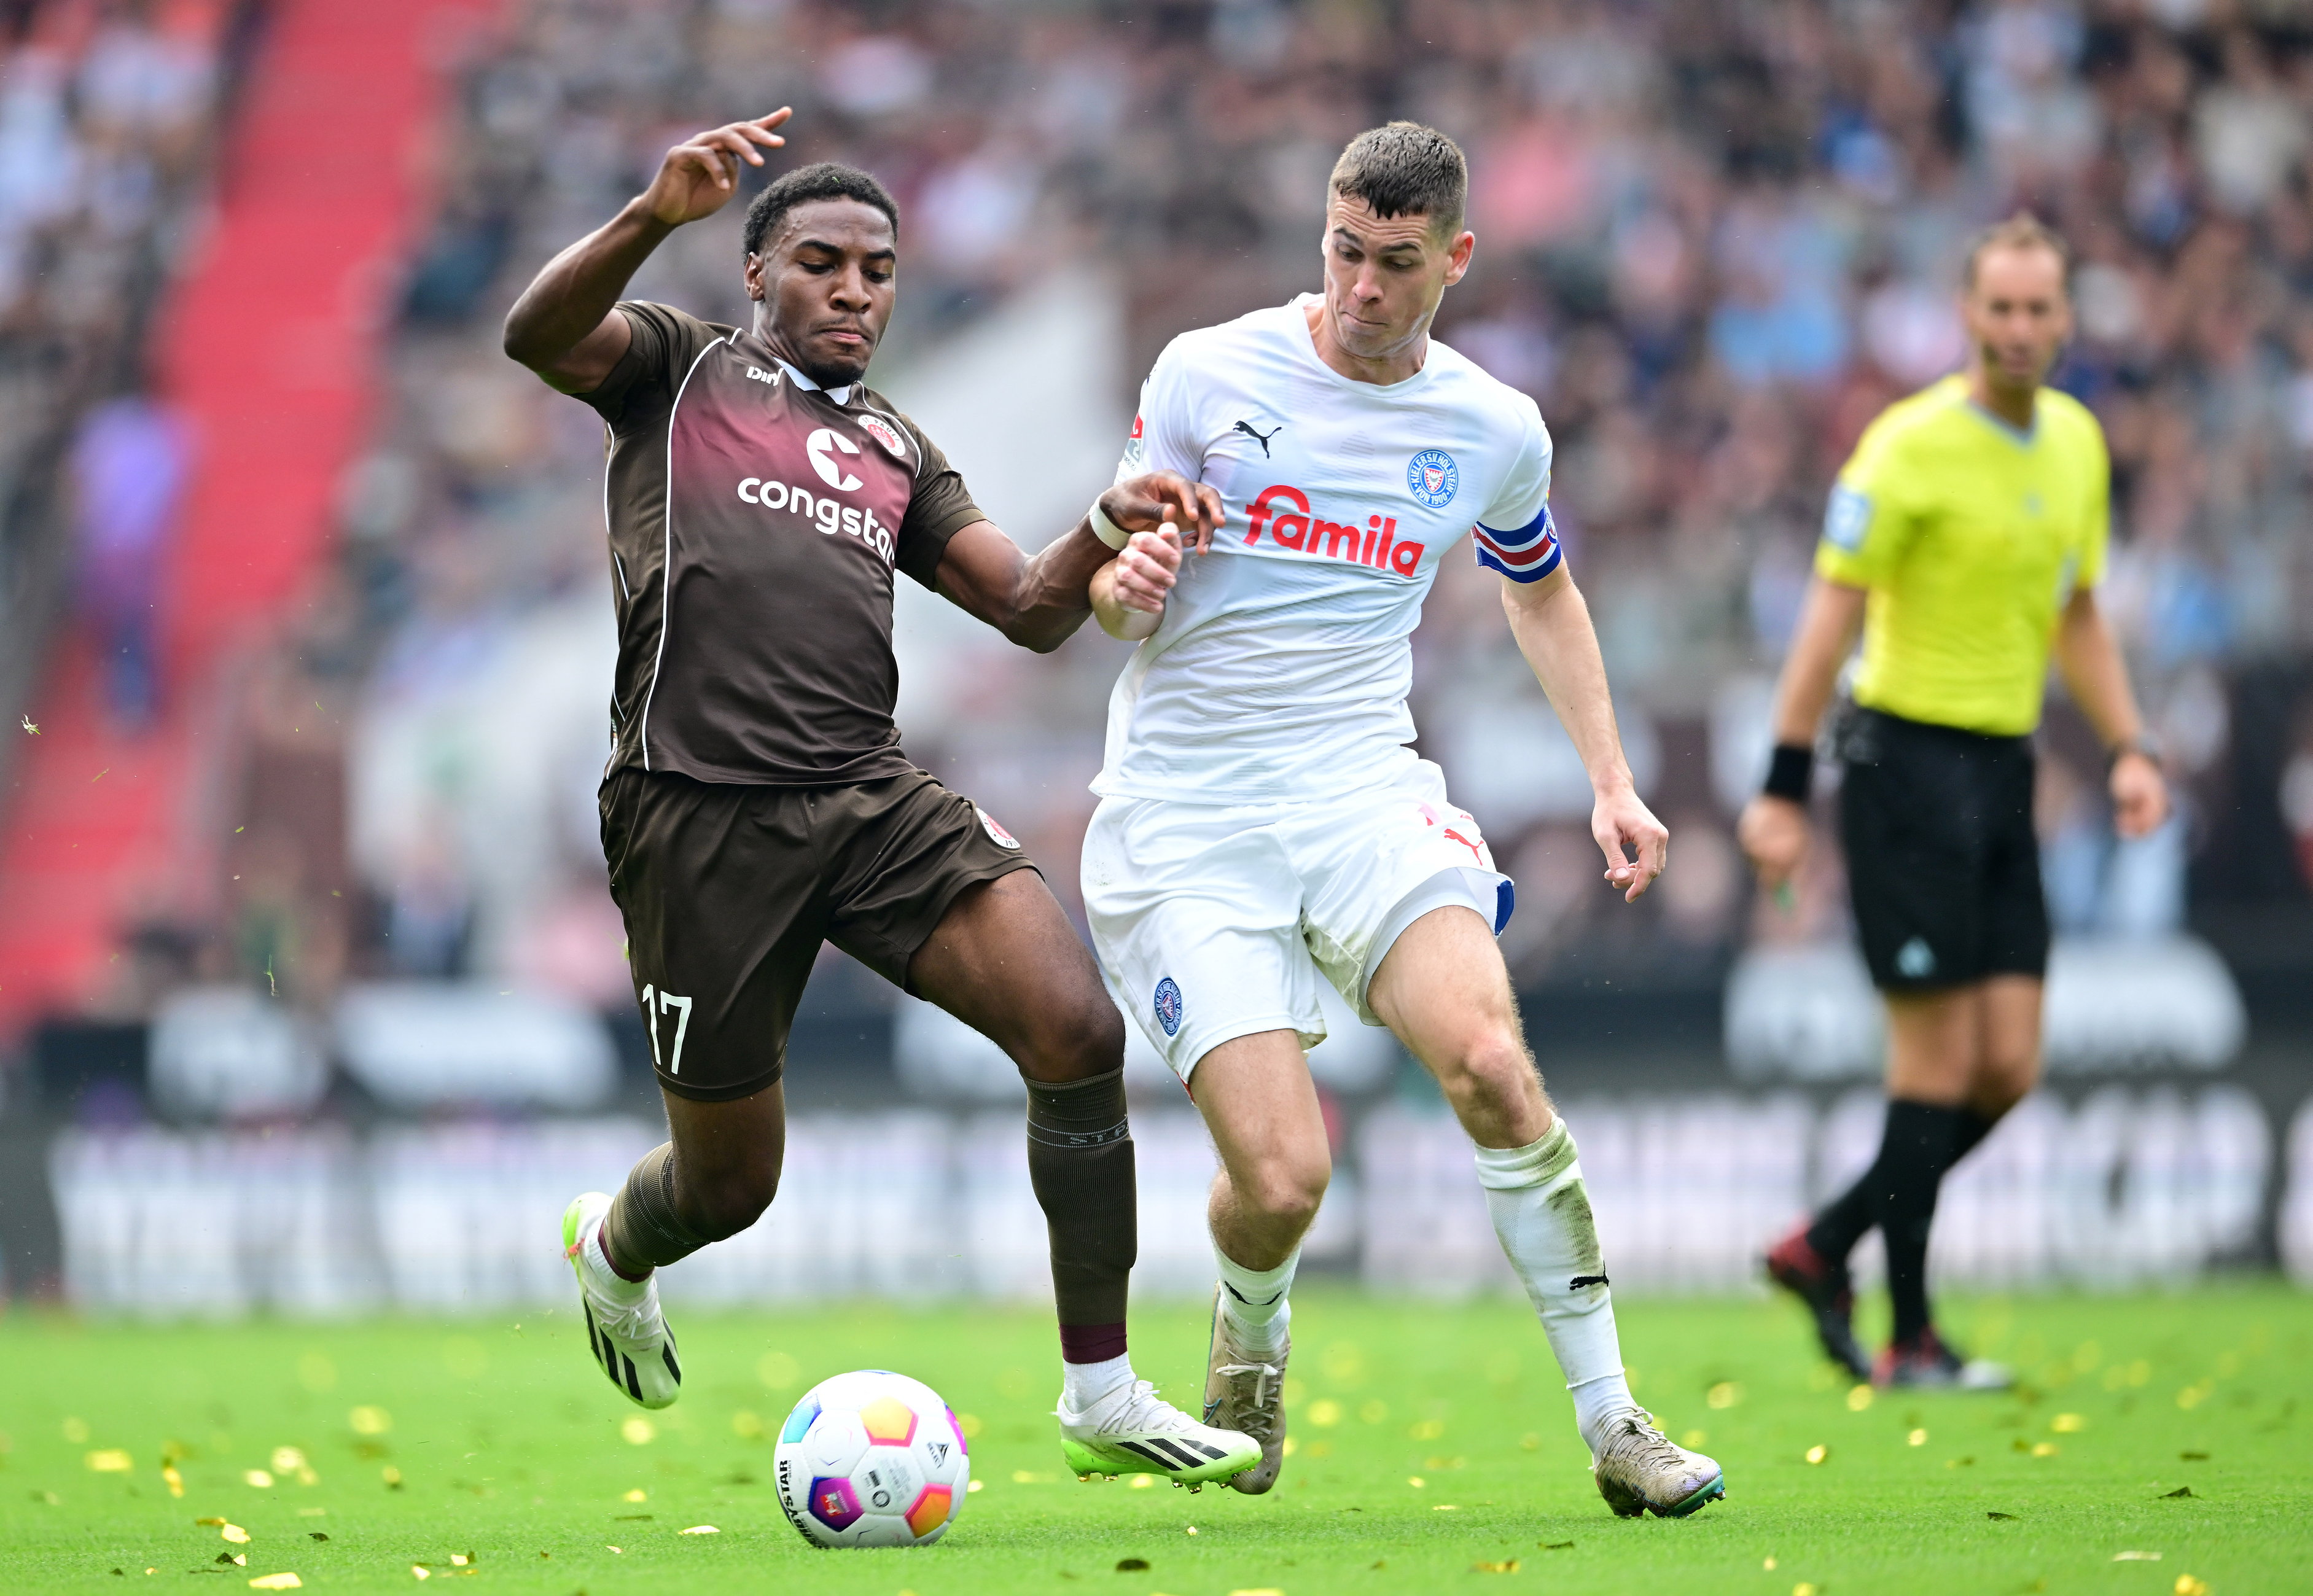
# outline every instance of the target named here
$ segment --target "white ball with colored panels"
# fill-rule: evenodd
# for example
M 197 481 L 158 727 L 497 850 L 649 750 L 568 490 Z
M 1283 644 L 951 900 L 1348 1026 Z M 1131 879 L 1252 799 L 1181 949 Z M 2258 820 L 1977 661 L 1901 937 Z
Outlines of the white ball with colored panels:
M 885 1371 L 857 1371 L 834 1376 L 815 1386 L 800 1399 L 782 1427 L 774 1459 L 778 1499 L 789 1521 L 806 1539 L 822 1548 L 926 1546 L 942 1537 L 962 1510 L 971 1480 L 968 1448 L 955 1416 L 938 1394 L 919 1381 Z

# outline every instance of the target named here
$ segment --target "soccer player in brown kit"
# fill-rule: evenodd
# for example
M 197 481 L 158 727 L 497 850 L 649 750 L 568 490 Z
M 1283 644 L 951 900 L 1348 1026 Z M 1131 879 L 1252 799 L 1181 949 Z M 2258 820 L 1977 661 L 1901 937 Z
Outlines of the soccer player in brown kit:
M 993 819 L 908 761 L 892 718 L 897 672 L 891 640 L 893 573 L 901 571 L 1031 649 L 1054 649 L 1089 615 L 1088 581 L 1132 529 L 1210 531 L 1218 502 L 1174 475 L 1148 473 L 1102 495 L 1103 529 L 1089 515 L 1032 559 L 984 517 L 938 448 L 862 381 L 893 307 L 900 225 L 893 200 L 868 173 L 823 163 L 778 177 L 749 206 L 742 273 L 754 312 L 746 329 L 708 324 L 669 306 L 620 300 L 633 272 L 674 228 L 716 213 L 735 195 L 740 170 L 781 145 L 787 110 L 702 133 L 670 150 L 646 192 L 542 268 L 506 318 L 506 354 L 599 412 L 609 435 L 605 501 L 620 647 L 612 705 L 613 748 L 600 795 L 602 841 L 672 1132 L 612 1196 L 582 1194 L 565 1214 L 563 1242 L 578 1276 L 594 1359 L 630 1399 L 654 1408 L 673 1401 L 682 1375 L 652 1271 L 752 1224 L 774 1198 L 786 1135 L 780 1074 L 788 1026 L 822 942 L 831 941 L 893 982 L 964 1020 L 1007 1049 L 1027 1084 L 1030 1178 L 1048 1221 L 1064 1367 L 1062 1435 L 1116 1472 L 1154 1472 L 1186 1484 L 1229 1478 L 1258 1460 L 1254 1443 L 1195 1422 L 1134 1378 L 1125 1347 L 1127 1284 L 1137 1245 L 1133 1163 L 1121 1080 L 1122 1025 L 1089 956 L 1021 847 Z

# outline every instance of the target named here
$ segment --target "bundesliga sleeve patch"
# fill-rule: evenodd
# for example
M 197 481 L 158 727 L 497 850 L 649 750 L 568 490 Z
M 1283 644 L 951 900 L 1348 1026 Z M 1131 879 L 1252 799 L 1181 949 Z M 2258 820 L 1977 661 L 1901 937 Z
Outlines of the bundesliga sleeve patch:
M 986 834 L 1000 846 L 1009 849 L 1017 849 L 1022 846 L 1012 834 L 983 809 L 974 804 L 975 812 Z
M 1867 495 L 1842 485 L 1834 487 L 1827 506 L 1823 535 L 1825 541 L 1850 554 L 1858 552 L 1861 547 L 1870 522 L 1872 512 L 1871 501 Z

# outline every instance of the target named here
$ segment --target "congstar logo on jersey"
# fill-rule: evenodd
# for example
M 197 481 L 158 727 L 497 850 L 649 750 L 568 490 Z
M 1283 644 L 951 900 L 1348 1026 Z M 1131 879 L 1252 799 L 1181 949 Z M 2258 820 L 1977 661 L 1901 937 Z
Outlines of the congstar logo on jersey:
M 843 534 L 857 539 L 890 565 L 893 561 L 895 530 L 880 524 L 874 511 L 844 504 L 831 494 L 815 494 L 799 485 L 750 476 L 737 483 L 737 496 L 745 503 L 799 516 L 823 535 Z M 861 487 L 859 478 L 835 470 L 833 461 L 825 458 L 819 440 L 832 438 L 855 455 L 858 449 L 824 428 L 813 434 L 807 448 L 814 467 L 843 492 Z
M 1396 540 L 1396 518 L 1370 514 L 1365 526 L 1334 522 L 1313 513 L 1309 497 L 1292 485 L 1277 484 L 1266 488 L 1248 504 L 1246 545 L 1259 544 L 1265 533 L 1274 545 L 1295 551 L 1354 563 L 1408 578 L 1417 574 L 1425 546 L 1418 542 Z

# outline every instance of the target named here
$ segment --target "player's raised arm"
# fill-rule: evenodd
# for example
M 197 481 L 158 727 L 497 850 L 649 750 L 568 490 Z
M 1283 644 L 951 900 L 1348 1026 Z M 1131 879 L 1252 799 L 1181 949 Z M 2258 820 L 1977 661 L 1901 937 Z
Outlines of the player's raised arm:
M 1638 794 L 1622 746 L 1599 646 L 1585 601 L 1564 566 L 1537 582 L 1503 581 L 1503 603 L 1516 640 L 1577 749 L 1594 788 L 1593 835 L 1607 859 L 1605 879 L 1631 902 L 1644 892 L 1667 864 L 1667 831 Z
M 632 334 L 627 321 L 612 310 L 636 270 L 673 228 L 714 214 L 736 193 L 739 163 L 763 165 L 761 150 L 783 146 L 784 139 L 773 131 L 793 114 L 786 107 L 762 117 L 705 131 L 669 149 L 650 185 L 608 223 L 560 252 L 541 270 L 507 314 L 502 342 L 506 353 L 563 392 L 585 393 L 602 383 L 625 352 Z
M 1131 609 L 1159 612 L 1178 567 L 1181 546 L 1174 529 L 1193 528 L 1198 548 L 1208 547 L 1224 515 L 1215 490 L 1170 472 L 1153 472 L 1112 486 L 1077 525 L 1032 558 L 991 522 L 982 520 L 962 528 L 949 541 L 937 570 L 937 589 L 955 604 L 1002 631 L 1008 639 L 1042 653 L 1058 648 L 1100 605 L 1099 592 L 1113 593 L 1120 552 L 1143 548 L 1134 563 Z M 1101 624 L 1117 636 L 1143 636 L 1154 629 L 1153 612 L 1145 630 L 1127 634 L 1103 610 Z M 1159 546 L 1172 538 L 1170 565 L 1146 546 Z

